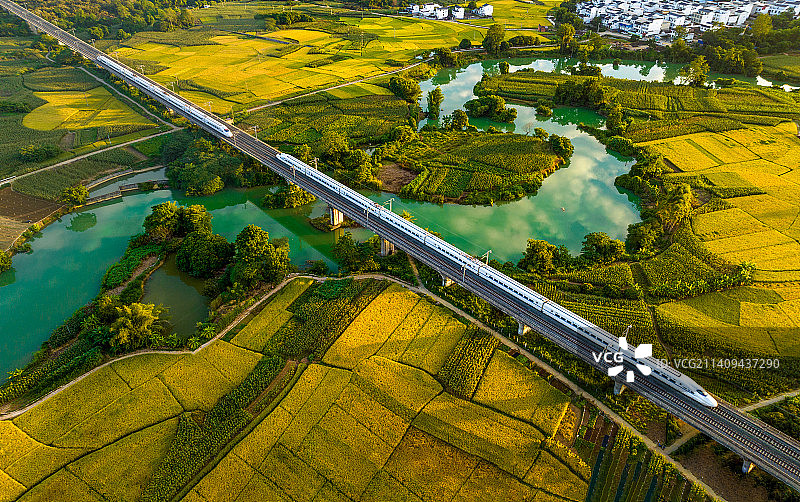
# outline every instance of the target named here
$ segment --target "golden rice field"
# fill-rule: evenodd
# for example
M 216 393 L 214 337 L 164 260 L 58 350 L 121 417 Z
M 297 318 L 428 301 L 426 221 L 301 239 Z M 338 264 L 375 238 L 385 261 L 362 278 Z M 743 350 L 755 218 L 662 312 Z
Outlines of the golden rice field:
M 701 133 L 647 143 L 662 153 L 669 162 L 679 169 L 700 177 L 711 190 L 717 190 L 733 208 L 694 215 L 691 220 L 692 229 L 709 250 L 733 263 L 750 262 L 757 266 L 755 280 L 772 282 L 796 280 L 800 279 L 800 220 L 800 140 L 797 136 L 797 125 L 788 121 L 775 127 L 757 126 L 721 133 Z
M 699 297 L 660 305 L 656 307 L 659 313 L 673 319 L 679 319 L 681 324 L 699 334 L 703 340 L 729 346 L 746 347 L 749 352 L 770 356 L 800 357 L 800 316 L 800 289 L 795 282 L 768 288 L 746 287 L 720 292 L 707 294 Z
M 177 429 L 178 416 L 185 411 L 212 406 L 223 395 L 239 384 L 255 365 L 261 356 L 218 340 L 194 355 L 146 354 L 120 360 L 93 373 L 67 389 L 11 421 L 0 421 L 0 500 L 13 500 L 24 492 L 20 500 L 62 500 L 66 492 L 72 500 L 102 500 L 98 495 L 110 500 L 136 500 L 171 443 Z
M 582 502 L 586 495 L 590 468 L 544 441 L 557 430 L 569 399 L 503 351 L 495 351 L 474 400 L 464 400 L 447 393 L 433 376 L 466 328 L 447 311 L 398 286 L 392 284 L 363 309 L 320 362 L 308 364 L 285 395 L 263 413 L 190 488 L 183 500 L 200 502 L 213 500 L 246 501 L 277 500 L 330 501 L 560 500 Z M 63 500 L 66 492 L 72 500 L 137 500 L 170 448 L 183 411 L 208 410 L 253 370 L 261 355 L 219 339 L 195 354 L 146 354 L 123 359 L 101 369 L 15 419 L 0 422 L 0 500 Z M 249 342 L 271 328 L 311 284 L 300 278 L 278 292 L 233 340 Z
M 479 42 L 484 37 L 482 29 L 450 23 L 417 19 L 340 17 L 341 22 L 365 33 L 365 39 L 355 35 L 345 37 L 328 31 L 330 22 L 308 24 L 301 29 L 291 28 L 268 32 L 258 29 L 258 22 L 249 23 L 256 12 L 268 11 L 243 4 L 228 3 L 201 10 L 199 14 L 204 21 L 205 29 L 216 27 L 251 33 L 258 36 L 247 36 L 221 31 L 203 32 L 196 29 L 189 31 L 187 36 L 207 36 L 204 45 L 177 46 L 172 43 L 173 35 L 160 42 L 156 33 L 138 34 L 118 48 L 117 55 L 161 70 L 150 76 L 164 85 L 181 80 L 181 93 L 199 104 L 209 106 L 216 113 L 230 112 L 232 106 L 278 99 L 373 76 L 397 69 L 389 60 L 411 63 L 418 52 L 445 46 L 456 46 L 464 37 Z M 387 92 L 367 83 L 334 91 L 333 96 L 348 97 Z M 247 24 L 237 27 L 224 25 L 231 17 Z M 289 45 L 277 41 L 289 41 Z
M 73 130 L 95 127 L 134 125 L 153 125 L 150 121 L 117 99 L 104 87 L 98 87 L 84 91 L 34 92 L 35 96 L 45 100 L 46 104 L 41 105 L 26 115 L 23 120 L 23 125 L 31 129 L 43 131 L 51 131 L 57 129 Z

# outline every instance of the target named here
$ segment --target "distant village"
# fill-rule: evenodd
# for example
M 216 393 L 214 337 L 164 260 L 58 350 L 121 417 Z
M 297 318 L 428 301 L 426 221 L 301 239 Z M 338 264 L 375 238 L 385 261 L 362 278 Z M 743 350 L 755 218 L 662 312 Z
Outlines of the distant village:
M 676 35 L 676 27 L 684 26 L 686 39 L 691 40 L 702 32 L 720 26 L 732 27 L 745 25 L 752 18 L 760 14 L 777 15 L 790 10 L 795 17 L 800 13 L 800 0 L 785 0 L 769 3 L 737 0 L 714 2 L 683 0 L 589 0 L 577 5 L 577 14 L 587 23 L 596 18 L 600 18 L 603 26 L 607 29 L 629 35 L 636 35 L 642 38 L 648 37 L 673 39 Z
M 400 10 L 398 14 L 438 20 L 475 18 L 491 18 L 493 15 L 493 6 L 489 4 L 484 4 L 474 9 L 470 10 L 460 6 L 452 6 L 446 7 L 436 3 L 428 3 L 420 5 L 413 4 L 406 8 Z
M 650 38 L 672 40 L 679 34 L 690 42 L 702 32 L 720 26 L 731 27 L 747 25 L 752 19 L 760 14 L 776 15 L 789 11 L 795 17 L 800 15 L 800 0 L 781 0 L 773 2 L 738 0 L 717 1 L 695 0 L 586 0 L 577 4 L 577 15 L 587 24 L 598 17 L 604 29 L 627 35 L 635 35 L 642 39 Z M 437 3 L 411 4 L 400 10 L 398 14 L 428 19 L 443 20 L 461 20 L 473 18 L 493 18 L 494 7 L 487 3 L 470 10 L 461 6 L 443 6 Z M 538 31 L 546 31 L 552 27 L 539 26 Z

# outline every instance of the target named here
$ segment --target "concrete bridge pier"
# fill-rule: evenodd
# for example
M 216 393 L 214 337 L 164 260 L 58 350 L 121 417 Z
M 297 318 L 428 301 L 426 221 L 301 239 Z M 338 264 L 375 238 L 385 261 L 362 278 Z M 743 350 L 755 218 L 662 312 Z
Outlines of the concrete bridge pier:
M 344 214 L 340 211 L 331 206 L 328 206 L 328 209 L 330 217 L 330 222 L 331 226 L 335 228 L 340 226 L 344 220 Z
M 518 323 L 518 336 L 520 336 L 524 335 L 529 332 L 530 332 L 531 328 L 528 326 L 522 323 Z
M 742 468 L 742 472 L 743 474 L 747 474 L 751 472 L 755 466 L 752 462 L 744 458 Z
M 386 239 L 381 237 L 380 239 L 381 245 L 381 256 L 387 256 L 393 254 L 395 251 L 395 245 Z
M 622 383 L 618 382 L 615 381 L 614 386 L 614 394 L 617 395 L 621 394 L 625 388 L 625 387 Z

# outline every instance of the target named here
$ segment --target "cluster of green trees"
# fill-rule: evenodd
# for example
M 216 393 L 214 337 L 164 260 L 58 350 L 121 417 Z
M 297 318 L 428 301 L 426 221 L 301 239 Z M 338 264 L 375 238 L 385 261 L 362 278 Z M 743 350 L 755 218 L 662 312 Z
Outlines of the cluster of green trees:
M 12 265 L 12 259 L 10 255 L 4 251 L 0 251 L 0 273 L 10 269 Z
M 428 92 L 427 96 L 428 110 L 428 118 L 438 119 L 441 111 L 441 106 L 444 100 L 444 95 L 439 86 Z
M 256 19 L 274 19 L 276 24 L 281 26 L 304 22 L 313 22 L 314 18 L 308 14 L 299 12 L 290 11 L 288 12 L 271 13 L 257 14 L 253 17 Z
M 394 76 L 389 79 L 388 89 L 397 96 L 411 103 L 416 103 L 422 93 L 419 83 L 417 81 L 401 76 Z
M 487 117 L 495 121 L 502 122 L 513 123 L 517 116 L 517 111 L 515 108 L 507 107 L 504 98 L 494 95 L 483 95 L 478 98 L 465 102 L 464 107 L 468 115 L 474 117 Z
M 611 239 L 605 232 L 593 232 L 586 235 L 583 240 L 581 254 L 574 258 L 564 245 L 556 246 L 544 240 L 529 239 L 524 253 L 517 265 L 521 270 L 542 275 L 548 275 L 558 272 L 567 272 L 584 268 L 610 264 L 625 257 L 625 245 L 621 240 Z
M 600 84 L 598 78 L 589 78 L 582 81 L 574 80 L 569 80 L 559 83 L 556 88 L 554 98 L 555 103 L 576 106 L 581 106 L 597 110 L 607 102 L 604 90 Z
M 25 36 L 31 34 L 28 26 L 17 17 L 3 10 L 0 13 L 0 36 L 6 37 L 21 36 Z
M 20 159 L 25 162 L 43 162 L 56 156 L 63 151 L 58 146 L 51 144 L 30 144 L 20 148 L 19 153 Z
M 329 133 L 322 138 L 316 146 L 326 164 L 334 169 L 334 177 L 357 187 L 380 189 L 382 185 L 376 174 L 381 165 L 382 154 L 383 150 L 378 147 L 371 155 L 358 148 L 353 148 L 348 138 L 341 134 L 335 133 Z M 311 149 L 302 145 L 294 154 L 308 163 Z M 308 152 L 305 155 L 297 152 Z M 410 126 L 397 126 L 403 128 Z
M 196 20 L 186 8 L 194 5 L 195 1 L 177 0 L 116 0 L 110 3 L 101 3 L 84 0 L 69 1 L 61 0 L 37 0 L 27 5 L 35 13 L 66 29 L 81 28 L 93 31 L 93 38 L 104 38 L 109 32 L 117 35 L 119 29 L 132 33 L 149 30 L 170 31 L 194 26 Z
M 272 171 L 250 157 L 246 157 L 226 144 L 208 140 L 201 136 L 197 137 L 193 131 L 182 131 L 171 134 L 162 146 L 162 158 L 167 165 L 166 174 L 175 188 L 183 189 L 188 196 L 202 196 L 209 195 L 221 190 L 227 185 L 242 187 L 258 186 L 275 183 L 279 178 Z
M 281 208 L 285 209 L 298 207 L 315 201 L 316 197 L 293 183 L 289 183 L 286 187 L 280 187 L 275 193 L 267 193 L 262 201 L 262 205 L 267 208 L 274 209 Z
M 262 281 L 279 282 L 289 270 L 288 240 L 270 240 L 267 232 L 255 225 L 248 225 L 238 235 L 234 243 L 228 243 L 224 237 L 212 233 L 211 216 L 203 205 L 180 206 L 170 201 L 154 206 L 144 222 L 145 234 L 140 238 L 146 242 L 160 244 L 167 249 L 176 251 L 176 264 L 179 269 L 199 278 L 217 277 L 208 286 L 208 291 L 215 295 L 230 290 L 235 290 L 235 294 L 241 294 Z
M 86 201 L 88 197 L 88 190 L 85 185 L 81 184 L 64 188 L 59 198 L 59 201 L 71 205 L 83 205 Z

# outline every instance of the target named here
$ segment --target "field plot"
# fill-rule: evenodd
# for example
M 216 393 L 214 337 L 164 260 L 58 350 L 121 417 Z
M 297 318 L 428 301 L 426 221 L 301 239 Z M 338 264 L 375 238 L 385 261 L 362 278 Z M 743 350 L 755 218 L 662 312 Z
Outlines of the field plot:
M 47 103 L 27 114 L 23 120 L 23 126 L 36 130 L 51 131 L 57 129 L 75 130 L 94 127 L 127 126 L 132 131 L 152 127 L 152 123 L 115 98 L 105 87 L 99 87 L 82 92 L 78 91 L 35 92 L 36 96 L 42 99 Z
M 548 437 L 552 436 L 558 428 L 567 408 L 569 401 L 565 395 L 550 385 L 543 379 L 523 366 L 517 361 L 504 352 L 496 350 L 481 380 L 474 397 L 475 402 L 489 406 L 502 412 L 535 425 Z
M 488 20 L 480 19 L 471 19 L 467 21 L 471 24 L 476 24 L 487 27 L 494 23 L 503 24 L 507 30 L 512 30 L 516 28 L 537 28 L 539 25 L 548 26 L 552 25 L 546 17 L 547 12 L 553 8 L 558 6 L 558 2 L 551 0 L 536 3 L 520 2 L 516 0 L 499 0 L 491 4 L 494 8 L 493 19 Z
M 15 481 L 9 487 L 18 491 L 16 483 L 26 492 L 20 500 L 60 500 L 67 492 L 73 500 L 99 500 L 97 493 L 109 500 L 137 500 L 173 441 L 180 414 L 209 402 L 213 405 L 220 395 L 239 383 L 252 369 L 259 356 L 218 340 L 196 355 L 149 354 L 123 359 L 92 373 L 79 382 L 11 421 L 0 421 L 0 487 L 6 487 L 7 477 Z M 223 373 L 215 369 L 214 364 L 224 366 Z M 182 402 L 194 407 L 184 409 Z
M 788 79 L 795 82 L 800 81 L 800 64 L 798 64 L 798 55 L 781 54 L 777 55 L 765 56 L 761 58 L 764 67 L 765 73 L 780 79 Z
M 138 34 L 123 44 L 119 51 L 122 57 L 146 66 L 154 71 L 153 78 L 165 84 L 176 80 L 182 94 L 198 103 L 210 102 L 213 111 L 218 113 L 229 112 L 231 106 L 276 99 L 377 75 L 395 69 L 386 60 L 410 61 L 421 51 L 444 46 L 455 46 L 465 37 L 479 41 L 483 39 L 482 29 L 450 23 L 416 19 L 342 17 L 338 20 L 321 20 L 264 33 L 264 21 L 252 19 L 255 14 L 272 12 L 267 8 L 257 7 L 242 3 L 230 3 L 206 9 L 200 13 L 205 28 L 179 31 L 174 34 Z M 332 91 L 333 96 L 343 98 L 387 93 L 363 82 L 352 89 L 346 88 Z M 321 6 L 295 6 L 295 12 L 307 11 L 314 16 Z M 221 32 L 227 30 L 250 33 L 259 32 L 255 37 Z

